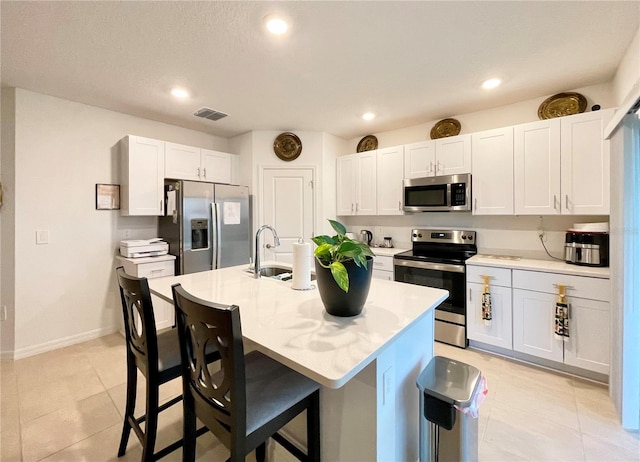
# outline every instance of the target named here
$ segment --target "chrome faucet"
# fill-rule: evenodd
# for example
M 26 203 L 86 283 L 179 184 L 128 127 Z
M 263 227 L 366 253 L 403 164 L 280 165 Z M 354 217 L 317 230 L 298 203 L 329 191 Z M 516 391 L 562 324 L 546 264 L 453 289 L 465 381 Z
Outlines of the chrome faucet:
M 261 278 L 260 270 L 261 270 L 259 243 L 261 233 L 266 229 L 268 229 L 272 232 L 274 239 L 274 247 L 280 246 L 280 241 L 276 231 L 274 228 L 268 225 L 263 225 L 256 231 L 255 244 L 254 269 L 254 278 Z

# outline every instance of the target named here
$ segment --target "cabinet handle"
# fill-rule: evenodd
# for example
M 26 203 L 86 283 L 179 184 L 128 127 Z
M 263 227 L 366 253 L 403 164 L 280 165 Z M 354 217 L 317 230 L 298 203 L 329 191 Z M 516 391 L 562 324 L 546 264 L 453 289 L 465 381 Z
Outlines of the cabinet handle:
M 440 166 L 441 164 L 440 161 L 437 161 L 436 164 L 436 173 L 437 173 L 441 170 Z M 444 164 L 442 164 L 443 168 L 444 166 Z M 441 169 L 444 170 L 444 168 Z
M 472 299 L 472 290 L 473 289 L 469 288 L 469 300 L 471 303 Z
M 554 210 L 557 210 L 557 205 L 556 207 L 557 201 L 557 197 L 554 193 L 553 200 L 553 206 Z
M 197 177 L 200 178 L 200 169 L 199 167 L 195 170 L 197 170 Z
M 567 210 L 568 212 L 569 208 L 569 202 L 568 195 L 565 195 L 565 207 Z
M 359 209 L 359 205 L 357 202 L 355 205 L 355 209 L 356 213 L 357 213 Z
M 477 204 L 477 198 L 475 198 L 474 201 L 474 208 L 477 212 L 478 209 Z
M 398 210 L 401 211 L 402 211 L 402 206 L 401 201 L 398 201 Z
M 205 167 L 203 170 L 203 175 L 205 179 L 207 178 L 206 169 Z
M 160 200 L 160 213 L 164 213 L 163 204 L 163 200 Z
M 351 212 L 354 212 L 354 203 L 352 203 L 351 206 Z

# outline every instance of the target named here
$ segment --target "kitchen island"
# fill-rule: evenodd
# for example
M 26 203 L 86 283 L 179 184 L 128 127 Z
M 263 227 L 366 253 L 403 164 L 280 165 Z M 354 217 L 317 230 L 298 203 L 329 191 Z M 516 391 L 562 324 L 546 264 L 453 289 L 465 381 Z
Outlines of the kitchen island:
M 448 297 L 448 291 L 373 278 L 367 302 L 361 315 L 350 318 L 339 318 L 327 314 L 321 302 L 317 289 L 302 291 L 292 290 L 291 283 L 268 278 L 255 279 L 245 271 L 246 265 L 217 270 L 149 280 L 150 292 L 168 301 L 172 300 L 171 285 L 181 283 L 185 290 L 202 299 L 224 304 L 235 304 L 240 307 L 242 330 L 247 347 L 256 349 L 321 384 L 321 419 L 322 461 L 414 461 L 418 459 L 418 429 L 419 407 L 416 379 L 433 355 L 433 309 Z M 290 431 L 296 436 L 299 430 L 293 425 Z

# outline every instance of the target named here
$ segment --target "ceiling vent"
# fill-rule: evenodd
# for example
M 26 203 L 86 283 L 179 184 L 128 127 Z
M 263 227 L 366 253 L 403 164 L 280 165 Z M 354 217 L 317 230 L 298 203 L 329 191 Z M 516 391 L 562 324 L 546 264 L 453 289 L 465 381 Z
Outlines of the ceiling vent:
M 205 118 L 213 121 L 217 121 L 223 118 L 228 116 L 228 114 L 209 108 L 203 107 L 194 113 L 195 116 Z

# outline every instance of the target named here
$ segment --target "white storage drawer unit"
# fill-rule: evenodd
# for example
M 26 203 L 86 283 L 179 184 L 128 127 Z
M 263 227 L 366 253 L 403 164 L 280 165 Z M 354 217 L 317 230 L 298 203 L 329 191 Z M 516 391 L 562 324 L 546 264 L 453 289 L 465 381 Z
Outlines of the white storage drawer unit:
M 597 300 L 610 301 L 610 283 L 609 279 L 596 278 L 543 272 L 519 270 L 513 270 L 513 289 L 518 288 L 554 294 L 558 293 L 557 285 L 560 284 L 567 286 L 566 292 L 567 296 L 573 296 Z
M 373 277 L 380 279 L 394 280 L 393 256 L 384 255 L 375 255 L 373 262 Z
M 513 346 L 512 333 L 512 308 L 511 269 L 469 265 L 467 265 L 467 335 L 470 340 L 511 350 Z M 484 291 L 484 276 L 489 276 L 489 291 L 491 299 L 492 318 L 489 322 L 482 319 L 482 295 Z
M 152 262 L 146 263 L 138 265 L 134 265 L 137 267 L 137 272 L 136 276 L 138 277 L 155 278 L 169 276 L 174 276 L 175 270 L 175 265 L 174 260 L 166 260 L 168 261 Z

